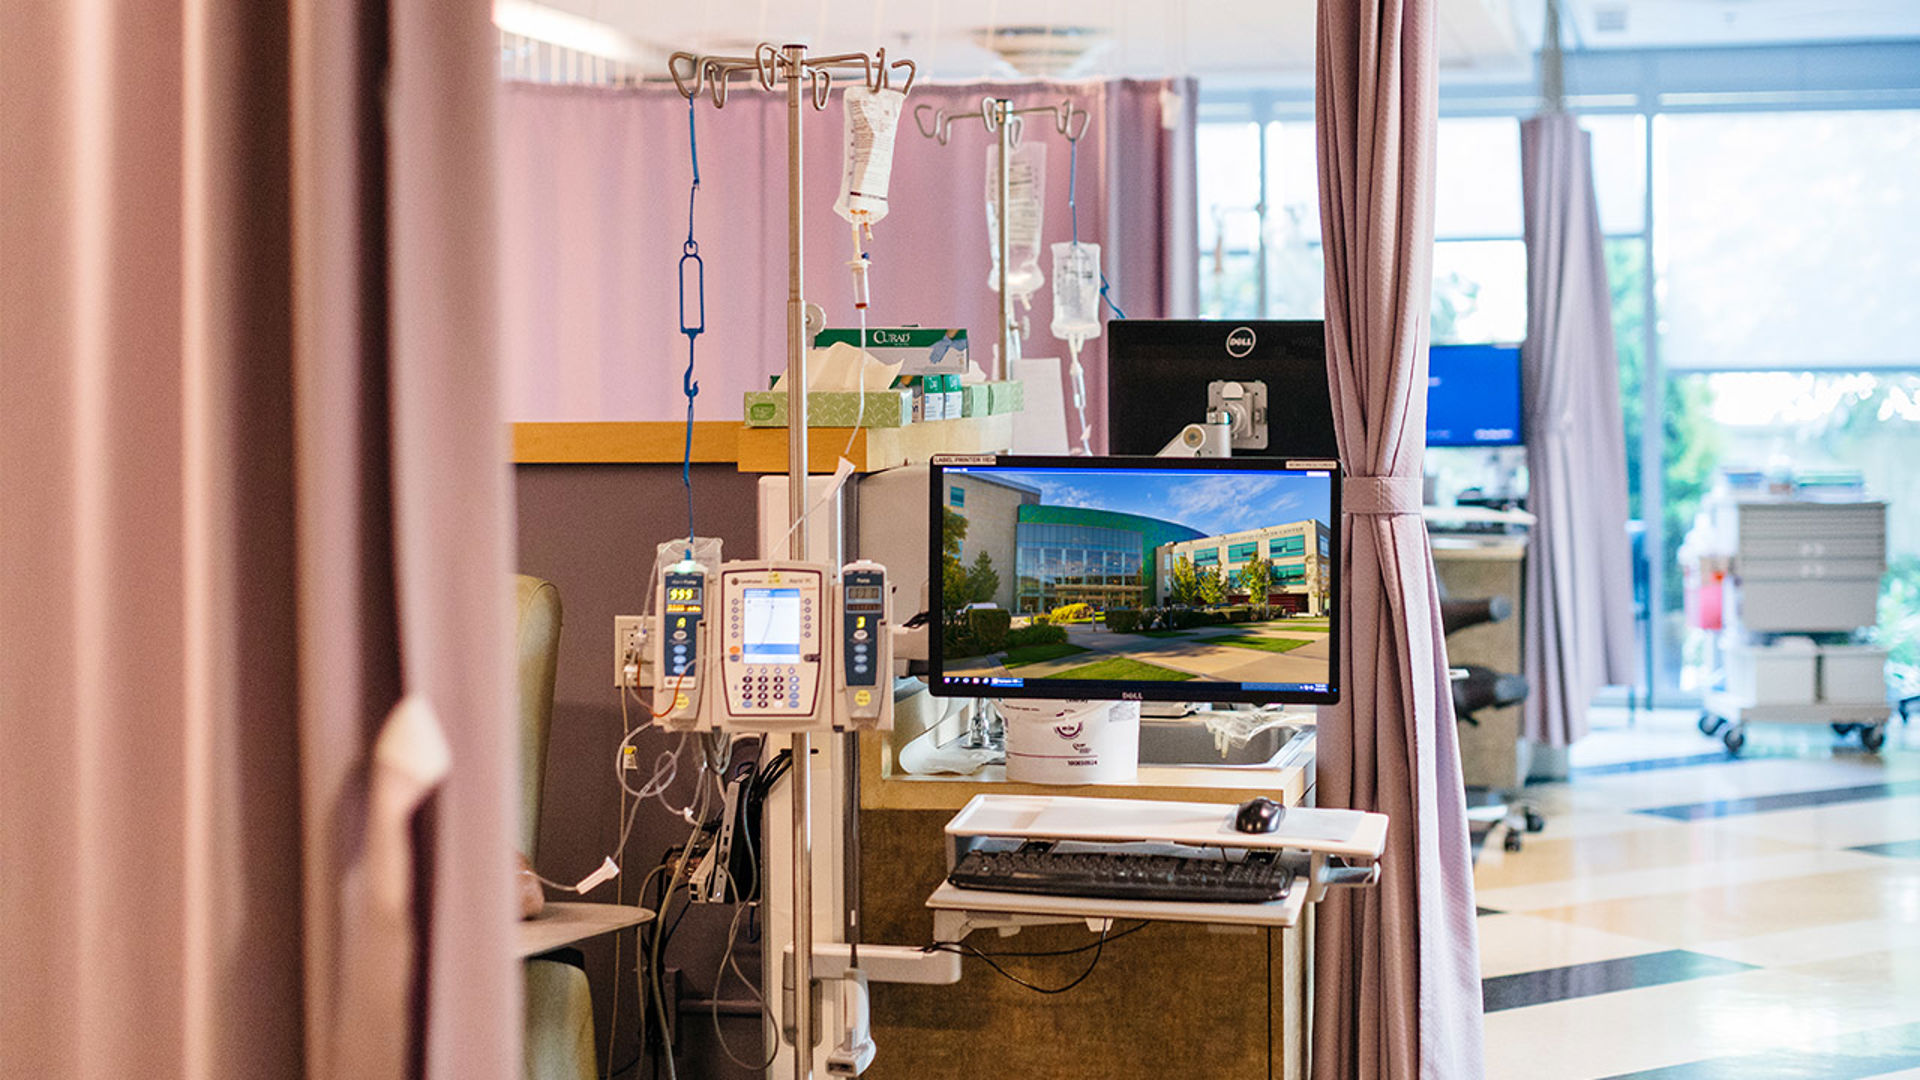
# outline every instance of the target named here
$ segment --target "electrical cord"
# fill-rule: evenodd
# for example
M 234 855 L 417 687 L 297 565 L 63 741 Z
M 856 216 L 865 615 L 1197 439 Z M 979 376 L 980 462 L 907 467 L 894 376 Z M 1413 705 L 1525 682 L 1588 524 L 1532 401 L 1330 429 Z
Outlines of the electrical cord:
M 1104 927 L 1097 941 L 1091 944 L 1068 949 L 1025 952 L 1007 952 L 987 953 L 964 942 L 950 943 L 937 943 L 928 947 L 926 951 L 949 951 L 972 956 L 983 961 L 997 974 L 1026 989 L 1044 995 L 1063 994 L 1079 986 L 1093 973 L 1101 958 L 1107 943 L 1136 933 L 1149 924 L 1142 922 L 1117 934 L 1110 933 L 1111 923 Z M 1008 971 L 996 961 L 1001 958 L 1063 956 L 1092 950 L 1093 955 L 1086 968 L 1063 986 L 1045 987 L 1029 981 Z
M 698 823 L 687 843 L 681 846 L 656 914 L 655 924 L 663 924 L 672 906 L 675 893 L 685 887 L 688 894 L 679 912 L 663 933 L 652 935 L 648 976 L 652 983 L 655 1014 L 660 1024 L 669 1080 L 677 1080 L 677 1067 L 674 1057 L 671 1028 L 665 1008 L 661 961 L 667 943 L 692 904 L 691 891 L 687 876 L 697 839 L 710 828 L 705 814 L 710 788 L 703 782 L 697 792 L 695 818 Z
M 1096 941 L 1085 945 L 1049 950 L 985 952 L 965 942 L 935 943 L 926 947 L 923 951 L 930 952 L 941 951 L 972 955 L 982 959 L 1031 958 L 1074 955 L 1097 949 L 1101 942 Z M 1144 920 L 1119 932 L 1106 934 L 1105 941 L 1116 941 L 1145 929 L 1150 923 Z
M 779 1054 L 779 1041 L 777 1037 L 771 1040 L 772 1048 L 763 1062 L 749 1063 L 735 1055 L 724 1035 L 720 1024 L 719 999 L 726 972 L 730 969 L 754 997 L 767 1024 L 774 1024 L 774 1019 L 766 1003 L 764 993 L 750 981 L 740 969 L 734 957 L 740 920 L 751 905 L 743 902 L 736 905 L 728 930 L 727 943 L 718 965 L 711 995 L 711 1018 L 715 1040 L 726 1057 L 738 1067 L 757 1073 L 762 1073 L 771 1068 Z M 728 875 L 729 888 L 738 889 L 729 870 Z M 754 876 L 757 880 L 757 864 L 749 863 L 755 866 Z

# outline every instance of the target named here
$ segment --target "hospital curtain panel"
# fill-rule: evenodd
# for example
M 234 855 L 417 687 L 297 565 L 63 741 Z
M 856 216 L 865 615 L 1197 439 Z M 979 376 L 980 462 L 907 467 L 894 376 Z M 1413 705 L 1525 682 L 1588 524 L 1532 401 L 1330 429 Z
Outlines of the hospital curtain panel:
M 502 297 L 508 418 L 515 421 L 674 420 L 686 415 L 681 386 L 687 351 L 675 282 L 689 227 L 689 104 L 669 86 L 617 89 L 508 83 L 502 90 L 500 225 L 505 255 Z M 990 252 L 985 213 L 989 135 L 977 118 L 983 96 L 1001 94 L 1021 104 L 1054 104 L 1070 96 L 1091 115 L 1078 155 L 1076 200 L 1081 241 L 1101 243 L 1115 301 L 1132 317 L 1192 316 L 1197 305 L 1193 129 L 1195 94 L 1191 80 L 1114 82 L 919 84 L 912 89 L 897 137 L 887 217 L 873 228 L 870 325 L 964 326 L 983 370 L 998 338 L 997 300 L 987 287 Z M 702 175 L 692 215 L 706 275 L 706 330 L 698 340 L 698 419 L 739 419 L 745 390 L 762 389 L 784 366 L 787 223 L 786 109 L 783 97 L 739 81 L 722 110 L 703 97 L 691 112 Z M 806 298 L 823 306 L 830 326 L 856 325 L 847 262 L 852 253 L 848 225 L 831 211 L 841 172 L 842 100 L 836 93 L 823 111 L 803 110 Z M 1027 138 L 1047 148 L 1041 269 L 1051 278 L 1050 243 L 1070 239 L 1068 142 L 1031 116 Z M 1082 350 L 1096 450 L 1105 444 L 1105 337 Z M 1050 337 L 1050 284 L 1032 295 L 1025 355 L 1066 357 L 1066 346 Z M 911 114 L 922 105 L 955 114 L 949 146 L 921 137 Z
M 1525 736 L 1536 742 L 1563 748 L 1587 733 L 1589 704 L 1600 686 L 1633 682 L 1635 669 L 1624 433 L 1608 280 L 1591 166 L 1591 138 L 1569 113 L 1547 113 L 1521 124 L 1522 175 L 1528 274 L 1528 336 L 1523 348 L 1530 511 L 1537 517 L 1527 552 L 1523 610 L 1525 672 L 1530 688 L 1523 710 Z
M 1377 888 L 1333 891 L 1316 919 L 1313 1075 L 1323 1078 L 1449 1078 L 1481 1075 L 1481 1005 L 1467 824 L 1434 572 L 1420 508 L 1432 246 L 1436 81 L 1434 0 L 1321 0 L 1318 11 L 1316 111 L 1322 226 L 1325 235 L 1328 363 L 1343 470 L 1341 701 L 1319 724 L 1317 783 L 1319 804 L 1385 813 L 1391 820 Z
M 494 330 L 492 34 L 485 6 L 451 0 L 187 0 L 41 0 L 0 6 L 0 146 L 0 656 L 0 1075 L 26 1077 L 504 1078 L 519 1072 L 519 976 L 513 941 L 508 492 Z

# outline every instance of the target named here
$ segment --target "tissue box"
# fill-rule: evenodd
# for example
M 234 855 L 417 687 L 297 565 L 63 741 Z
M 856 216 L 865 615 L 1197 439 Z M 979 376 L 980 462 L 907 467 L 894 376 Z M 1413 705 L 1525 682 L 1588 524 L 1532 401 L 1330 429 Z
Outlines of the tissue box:
M 983 384 L 988 388 L 988 412 L 993 415 L 1023 411 L 1025 402 L 1023 384 L 1018 381 L 995 381 Z
M 967 370 L 969 361 L 967 331 L 962 329 L 903 327 L 899 328 L 868 328 L 865 338 L 865 351 L 876 360 L 885 364 L 900 364 L 900 376 L 962 374 Z M 825 328 L 814 337 L 814 348 L 826 348 L 837 343 L 859 347 L 862 332 L 857 328 Z
M 861 395 L 858 391 L 816 391 L 808 394 L 808 427 L 853 427 L 858 417 L 860 427 L 902 427 L 912 421 L 912 393 L 908 390 L 867 390 L 862 412 Z M 786 391 L 748 391 L 744 396 L 744 424 L 749 427 L 788 427 L 788 405 Z
M 965 384 L 961 388 L 963 417 L 973 417 L 989 415 L 991 411 L 990 404 L 990 392 L 989 383 Z

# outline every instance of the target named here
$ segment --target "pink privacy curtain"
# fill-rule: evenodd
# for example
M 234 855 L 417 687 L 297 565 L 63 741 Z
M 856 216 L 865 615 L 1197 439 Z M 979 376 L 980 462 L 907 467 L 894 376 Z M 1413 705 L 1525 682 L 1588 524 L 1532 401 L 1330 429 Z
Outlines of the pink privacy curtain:
M 624 90 L 509 84 L 502 89 L 501 136 L 504 352 L 510 420 L 675 420 L 686 414 L 681 388 L 687 341 L 679 332 L 677 265 L 687 233 L 688 105 L 670 86 Z M 1100 243 L 1117 303 L 1133 318 L 1191 315 L 1197 304 L 1191 81 L 915 85 L 896 142 L 889 215 L 874 229 L 870 325 L 964 326 L 983 369 L 998 335 L 997 301 L 987 287 L 989 252 L 985 215 L 986 149 L 992 140 L 978 120 L 956 119 L 948 146 L 921 137 L 910 114 L 919 104 L 976 114 L 983 96 L 998 93 L 1023 104 L 1055 103 L 1070 95 L 1092 115 L 1078 155 L 1079 238 Z M 695 229 L 706 271 L 706 331 L 700 338 L 698 419 L 739 419 L 743 391 L 762 388 L 784 367 L 787 223 L 786 115 L 784 98 L 740 84 L 720 111 L 703 97 L 694 110 L 701 174 Z M 837 93 L 824 111 L 805 110 L 806 298 L 825 307 L 829 326 L 857 326 L 846 262 L 852 256 L 848 225 L 831 211 L 841 170 L 842 106 Z M 1051 278 L 1050 243 L 1070 239 L 1067 142 L 1055 134 L 1035 134 L 1048 153 L 1042 268 Z M 1083 349 L 1096 449 L 1105 445 L 1105 338 Z M 1052 292 L 1045 286 L 1034 295 L 1025 355 L 1066 357 L 1065 345 L 1048 335 Z
M 1635 672 L 1624 435 L 1610 298 L 1591 165 L 1591 138 L 1572 115 L 1556 112 L 1533 117 L 1521 125 L 1522 172 L 1528 269 L 1528 337 L 1523 350 L 1527 404 L 1528 508 L 1538 518 L 1528 549 L 1524 598 L 1525 669 L 1530 689 L 1523 712 L 1526 737 L 1551 746 L 1565 746 L 1586 734 L 1588 706 L 1600 686 L 1633 682 Z
M 1313 1071 L 1324 1078 L 1474 1078 L 1482 1073 L 1481 1007 L 1473 894 L 1464 800 L 1433 567 L 1420 511 L 1431 259 L 1436 86 L 1433 0 L 1323 0 L 1319 6 L 1316 93 L 1322 223 L 1325 238 L 1328 360 L 1345 483 L 1340 703 L 1320 726 L 1316 781 L 1320 804 L 1386 813 L 1392 819 L 1378 887 L 1332 894 L 1317 915 Z
M 0 66 L 0 505 L 0 971 L 0 1075 L 14 1077 L 506 1078 L 518 1072 L 519 992 L 513 940 L 508 507 L 493 325 L 492 32 L 484 5 L 448 0 L 197 0 L 184 4 L 64 0 L 0 6 L 0 42 L 33 63 Z

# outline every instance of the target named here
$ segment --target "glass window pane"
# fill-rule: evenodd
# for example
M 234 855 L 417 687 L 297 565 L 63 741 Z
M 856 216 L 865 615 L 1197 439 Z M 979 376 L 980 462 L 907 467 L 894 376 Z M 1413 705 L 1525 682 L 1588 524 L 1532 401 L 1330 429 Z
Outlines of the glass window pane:
M 1203 164 L 1198 173 L 1200 243 L 1204 250 L 1210 250 L 1223 241 L 1229 250 L 1250 251 L 1257 247 L 1259 231 L 1258 215 L 1260 168 L 1259 125 L 1251 123 L 1199 124 L 1195 130 L 1197 160 Z
M 1256 254 L 1229 254 L 1218 251 L 1203 251 L 1200 268 L 1201 315 L 1206 318 L 1254 317 L 1258 315 L 1258 283 Z
M 1882 579 L 1876 642 L 1889 650 L 1891 670 L 1905 694 L 1920 693 L 1920 472 L 1909 464 L 1920 457 L 1920 372 L 1803 371 L 1693 374 L 1675 377 L 1676 394 L 1691 406 L 1679 427 L 1669 420 L 1668 489 L 1670 521 L 1677 502 L 1687 524 L 1721 468 L 1755 469 L 1781 476 L 1807 477 L 1811 472 L 1857 471 L 1869 497 L 1888 501 L 1887 528 L 1888 570 Z M 1676 499 L 1675 477 L 1686 482 Z
M 1462 238 L 1520 237 L 1522 230 L 1518 124 L 1511 118 L 1457 118 L 1440 120 L 1436 147 L 1435 234 L 1437 239 Z
M 1270 318 L 1322 318 L 1324 313 L 1324 273 L 1314 129 L 1312 122 L 1272 122 L 1268 128 L 1268 313 Z
M 1526 335 L 1526 266 L 1524 241 L 1444 241 L 1435 244 L 1432 303 L 1432 342 L 1437 344 L 1454 343 L 1521 342 Z
M 1322 241 L 1320 219 L 1315 129 L 1311 121 L 1276 122 L 1268 125 L 1268 173 L 1269 231 L 1280 239 L 1317 247 Z
M 1671 369 L 1901 368 L 1920 361 L 1920 259 L 1920 183 L 1920 110 L 1877 110 L 1852 112 L 1669 114 L 1656 118 L 1657 255 L 1662 288 L 1662 362 Z
M 1609 235 L 1641 232 L 1644 223 L 1645 159 L 1644 118 L 1638 114 L 1584 115 L 1580 122 L 1591 135 L 1592 165 L 1602 230 Z

